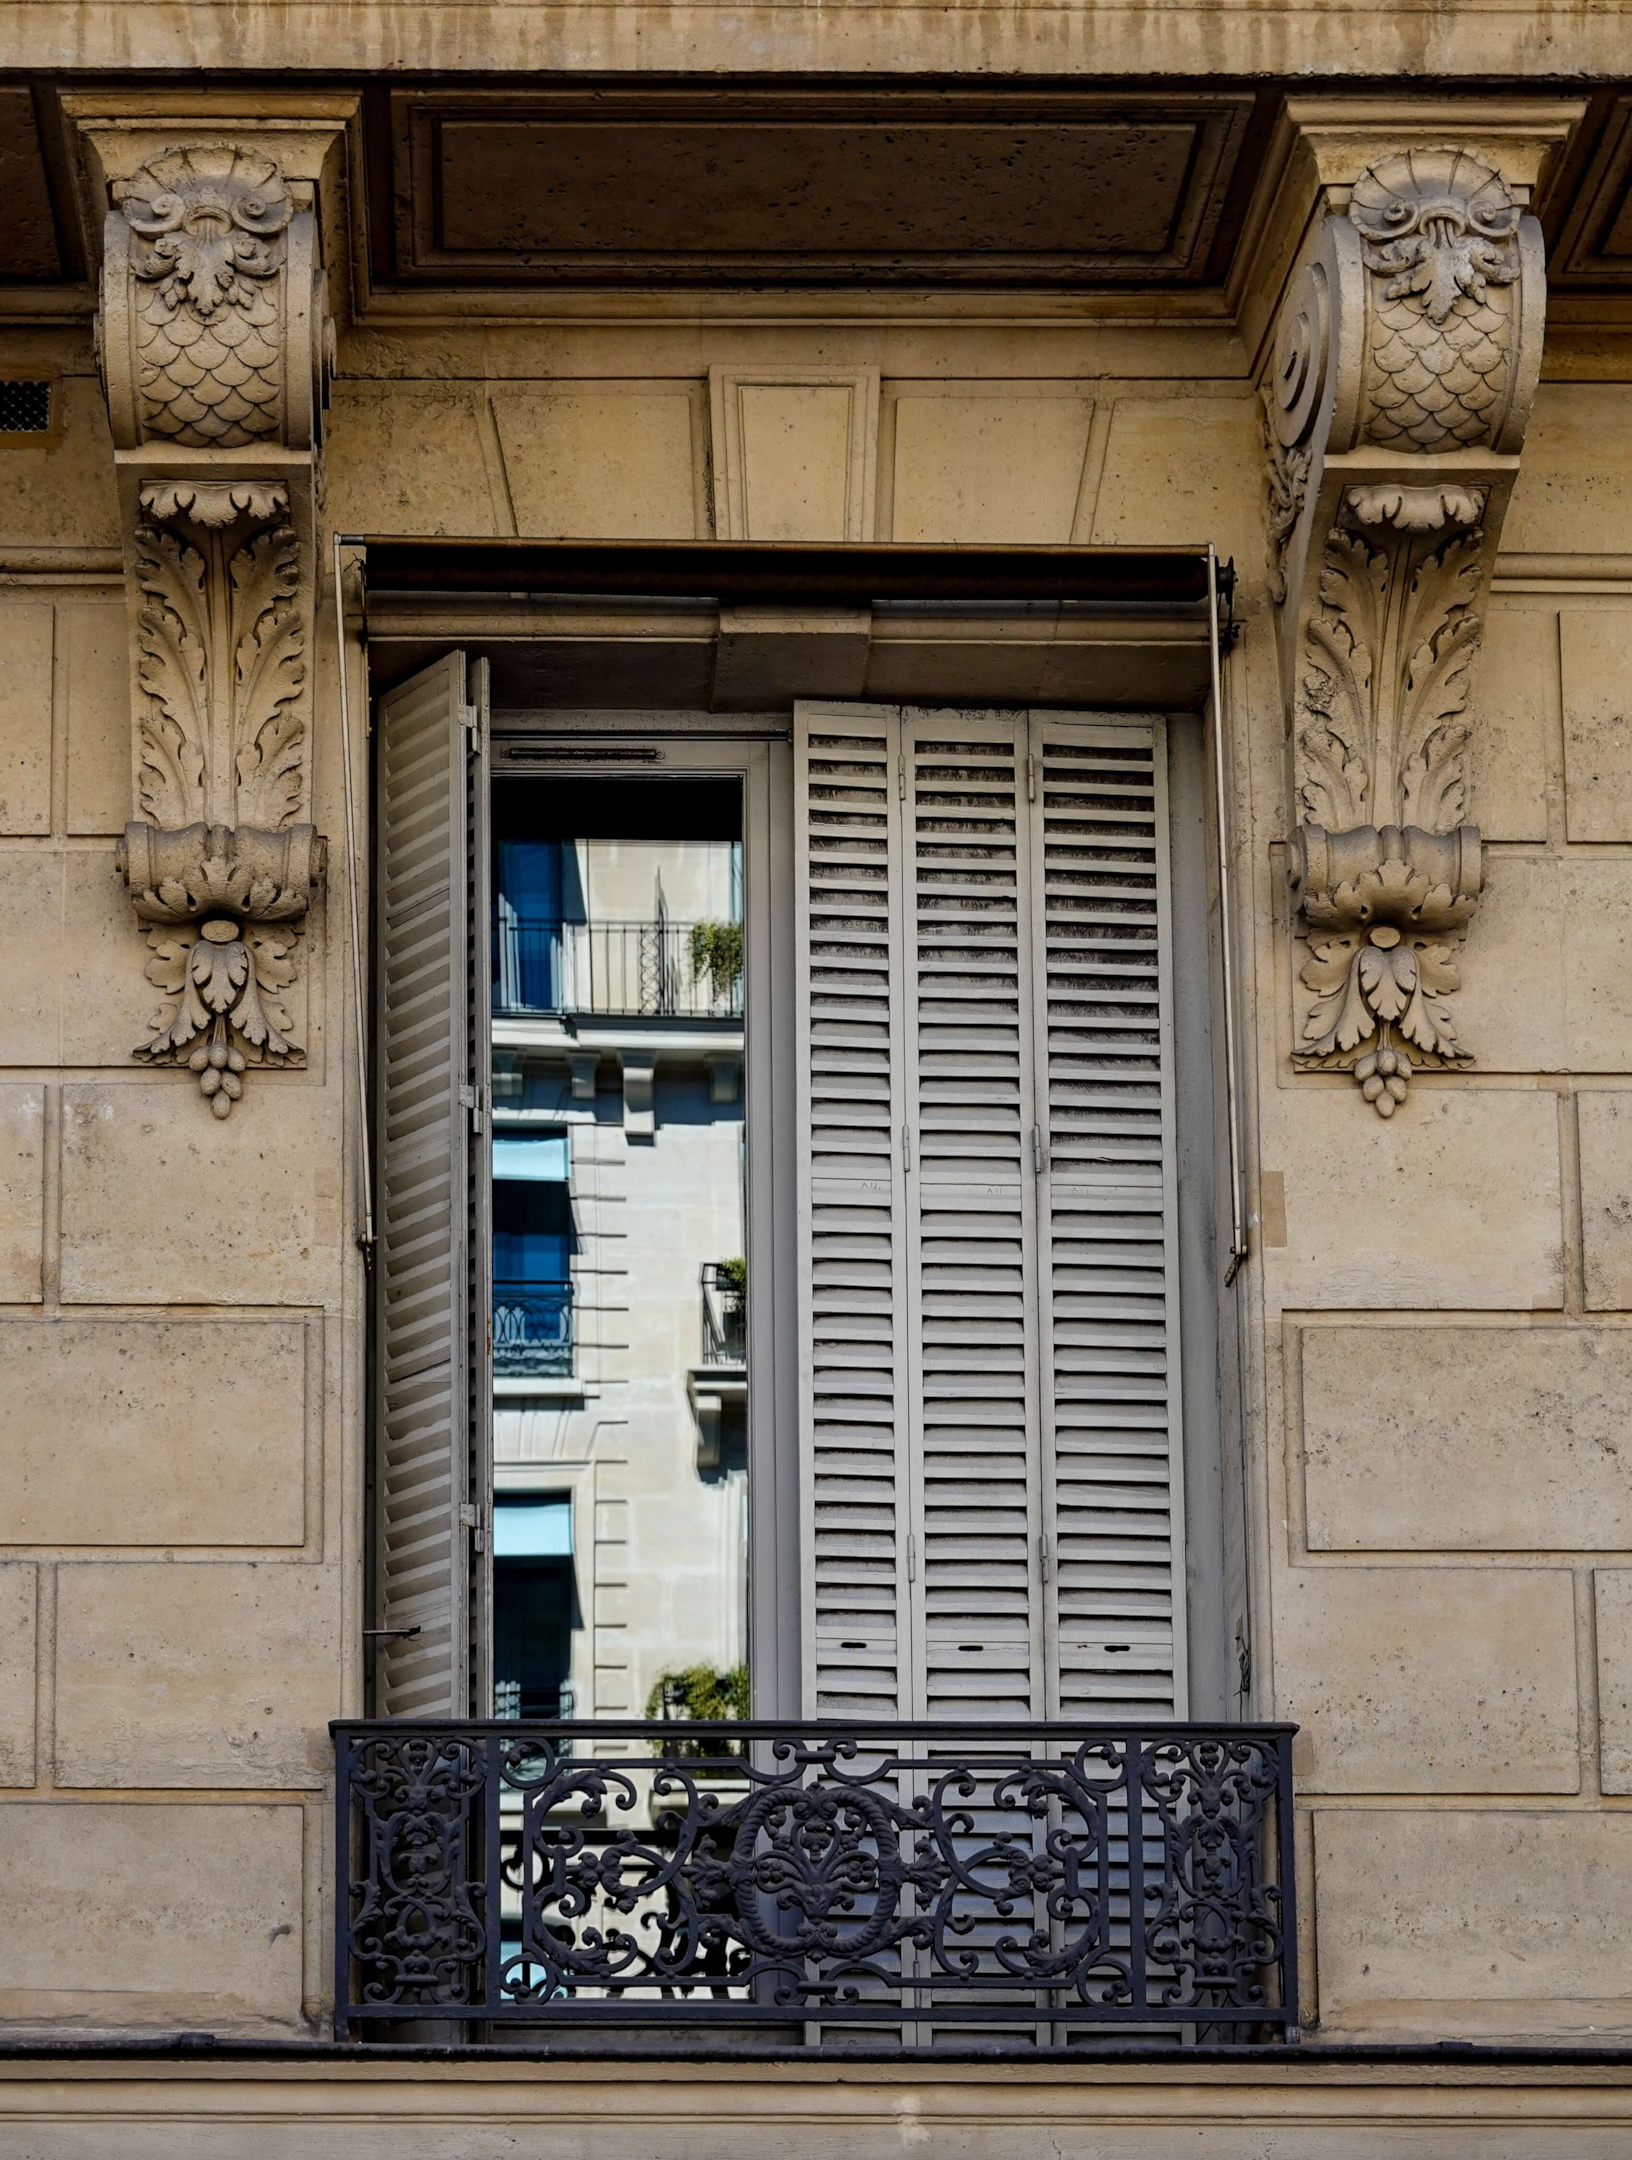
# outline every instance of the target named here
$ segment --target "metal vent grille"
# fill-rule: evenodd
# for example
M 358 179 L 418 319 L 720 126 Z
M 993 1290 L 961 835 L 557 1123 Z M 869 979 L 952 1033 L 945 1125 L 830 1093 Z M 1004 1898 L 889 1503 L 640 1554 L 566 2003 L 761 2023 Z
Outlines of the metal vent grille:
M 48 380 L 0 380 L 0 434 L 45 434 L 51 427 L 53 384 Z

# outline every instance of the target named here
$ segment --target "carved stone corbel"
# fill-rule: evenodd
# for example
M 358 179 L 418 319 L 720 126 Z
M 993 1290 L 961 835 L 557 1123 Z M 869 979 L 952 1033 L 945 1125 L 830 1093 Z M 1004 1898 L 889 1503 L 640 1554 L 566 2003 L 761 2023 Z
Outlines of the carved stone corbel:
M 1538 137 L 1525 178 L 1515 181 L 1467 146 L 1426 141 L 1368 159 L 1350 185 L 1325 184 L 1324 207 L 1280 312 L 1264 399 L 1269 479 L 1269 581 L 1289 715 L 1297 830 L 1290 857 L 1300 927 L 1312 949 L 1300 979 L 1312 994 L 1294 1054 L 1298 1069 L 1350 1071 L 1381 1116 L 1395 1113 L 1415 1072 L 1469 1064 L 1447 1003 L 1482 885 L 1480 834 L 1468 820 L 1471 674 L 1499 532 L 1539 376 L 1545 294 L 1541 230 L 1526 212 L 1530 180 L 1554 133 Z
M 118 465 L 131 631 L 134 805 L 118 862 L 149 950 L 145 975 L 164 1000 L 132 1054 L 149 1062 L 190 1067 L 215 1116 L 228 1116 L 252 1069 L 305 1063 L 289 996 L 301 969 L 304 922 L 323 879 L 327 849 L 311 823 L 312 636 L 315 607 L 315 520 L 322 417 L 331 346 L 317 213 L 318 176 L 340 133 L 336 124 L 234 122 L 229 140 L 201 124 L 156 147 L 153 124 L 77 111 L 105 216 L 97 345 Z

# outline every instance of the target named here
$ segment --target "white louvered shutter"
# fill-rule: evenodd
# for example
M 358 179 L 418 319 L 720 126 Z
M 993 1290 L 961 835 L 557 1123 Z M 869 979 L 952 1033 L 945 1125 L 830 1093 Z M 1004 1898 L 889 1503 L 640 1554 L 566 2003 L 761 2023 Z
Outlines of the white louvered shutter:
M 472 905 L 478 776 L 471 772 L 474 709 L 467 697 L 465 656 L 456 652 L 380 699 L 378 711 L 377 1021 L 376 1484 L 376 1709 L 384 1716 L 460 1717 L 471 1709 L 472 1540 L 463 1514 L 473 1503 L 472 1449 L 484 1388 L 472 1350 L 471 1238 L 486 1216 L 473 1213 L 472 1106 L 482 1053 L 477 1032 L 486 999 L 473 993 L 472 968 L 486 941 Z
M 1034 1125 L 1027 849 L 1026 715 L 952 711 L 909 713 L 903 720 L 907 817 L 901 871 L 906 919 L 907 1115 L 911 1136 L 906 1202 L 915 1604 L 920 1614 L 917 1715 L 1042 1715 Z
M 799 1201 L 804 1696 L 809 1715 L 890 1718 L 911 1716 L 912 1647 L 907 1576 L 907 1406 L 904 1363 L 908 1319 L 904 1280 L 901 1076 L 904 1053 L 901 923 L 893 873 L 900 853 L 899 719 L 892 710 L 799 706 L 795 730 L 798 937 Z
M 803 1281 L 807 1706 L 816 1715 L 1166 1718 L 1185 1714 L 1182 1500 L 1165 736 L 1160 720 L 813 706 L 799 710 Z
M 1044 1130 L 1040 1207 L 1044 1506 L 1052 1525 L 1048 1614 L 1050 1711 L 1109 1720 L 1186 1714 L 1171 954 L 1165 731 L 1161 720 L 1087 721 L 1039 712 L 1030 717 L 1036 800 L 1031 804 L 1036 1052 Z

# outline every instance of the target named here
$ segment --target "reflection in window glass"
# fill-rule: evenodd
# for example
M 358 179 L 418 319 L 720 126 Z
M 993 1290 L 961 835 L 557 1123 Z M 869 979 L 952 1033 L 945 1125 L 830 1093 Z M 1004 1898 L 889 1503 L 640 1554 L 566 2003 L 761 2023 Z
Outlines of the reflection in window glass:
M 565 779 L 500 781 L 494 796 L 493 1077 L 494 1676 L 498 1716 L 675 1717 L 747 1714 L 747 1285 L 744 1239 L 743 942 L 740 784 L 734 780 Z

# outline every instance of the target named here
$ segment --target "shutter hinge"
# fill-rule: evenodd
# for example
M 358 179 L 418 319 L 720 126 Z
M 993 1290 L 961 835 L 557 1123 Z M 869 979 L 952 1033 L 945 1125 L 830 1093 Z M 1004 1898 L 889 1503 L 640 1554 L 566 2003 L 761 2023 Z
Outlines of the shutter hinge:
M 480 705 L 462 705 L 459 709 L 460 723 L 467 734 L 467 753 L 472 756 L 478 755 L 482 748 L 482 710 Z
M 466 1502 L 459 1505 L 459 1518 L 461 1526 L 472 1531 L 474 1549 L 478 1552 L 486 1550 L 486 1528 L 481 1511 L 476 1503 Z
M 913 1166 L 912 1134 L 910 1125 L 902 1125 L 901 1135 L 902 1168 L 910 1172 Z
M 917 1581 L 918 1554 L 916 1538 L 909 1534 L 907 1541 L 907 1571 L 909 1584 Z
M 1031 1150 L 1034 1175 L 1041 1177 L 1047 1167 L 1047 1160 L 1040 1128 L 1034 1125 L 1031 1129 Z
M 907 800 L 907 764 L 904 754 L 898 760 L 897 776 L 898 780 L 898 798 L 902 801 Z
M 1038 798 L 1038 783 L 1037 760 L 1035 753 L 1030 753 L 1027 758 L 1027 770 L 1028 802 L 1035 803 Z
M 1052 1560 L 1049 1536 L 1045 1531 L 1039 1535 L 1039 1551 L 1041 1580 L 1046 1583 L 1050 1580 Z
M 472 1132 L 480 1134 L 484 1128 L 484 1114 L 483 1091 L 480 1087 L 467 1083 L 460 1083 L 459 1098 L 461 1105 L 469 1110 Z

